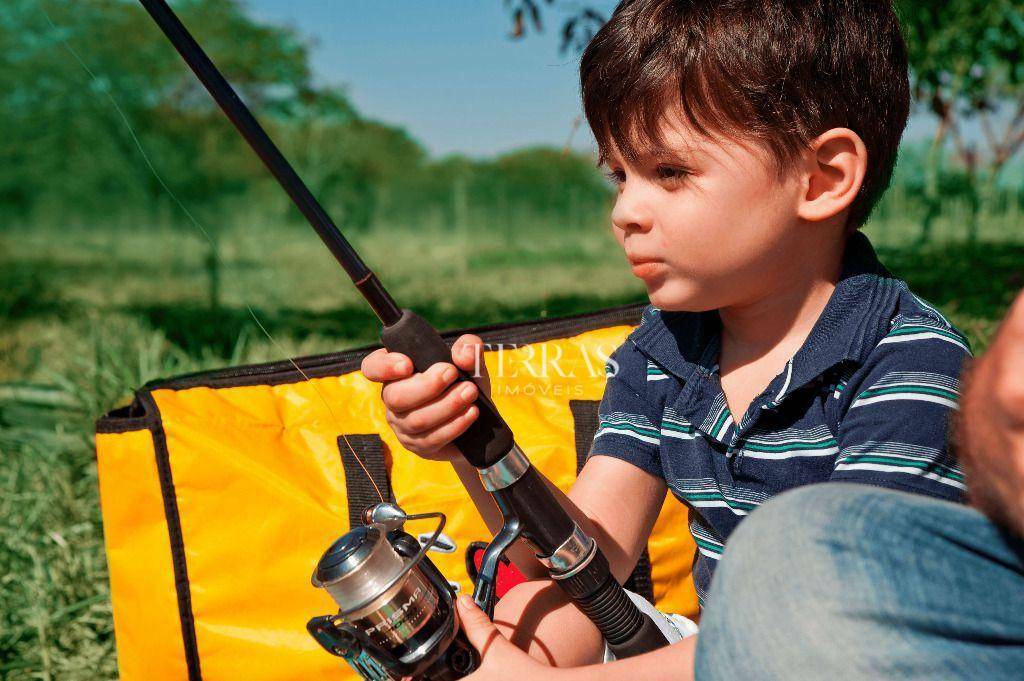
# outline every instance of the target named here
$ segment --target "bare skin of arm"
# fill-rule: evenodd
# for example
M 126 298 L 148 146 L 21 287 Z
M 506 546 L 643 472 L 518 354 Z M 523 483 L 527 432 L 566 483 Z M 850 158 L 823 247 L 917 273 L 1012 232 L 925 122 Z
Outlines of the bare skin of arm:
M 678 681 L 682 679 L 692 679 L 693 660 L 696 647 L 696 636 L 690 637 L 676 644 L 639 656 L 606 664 L 595 664 L 571 668 L 559 668 L 548 666 L 524 653 L 501 634 L 482 612 L 469 601 L 459 598 L 459 611 L 467 636 L 476 649 L 481 652 L 482 666 L 466 681 L 484 681 L 506 679 L 528 679 L 532 681 L 618 681 L 622 679 L 643 679 L 647 681 Z
M 619 459 L 605 456 L 592 456 L 583 468 L 567 499 L 588 521 L 582 528 L 593 536 L 609 560 L 614 575 L 621 583 L 628 577 L 645 545 L 666 494 L 665 482 Z M 545 577 L 519 585 L 508 592 L 496 606 L 494 622 L 498 629 L 514 644 L 548 665 L 563 667 L 600 662 L 603 654 L 603 640 L 597 629 L 550 578 Z
M 965 379 L 965 386 L 957 428 L 958 454 L 967 474 L 970 503 L 995 521 L 1024 537 L 1024 294 L 1020 294 L 1011 308 L 988 351 L 973 363 Z

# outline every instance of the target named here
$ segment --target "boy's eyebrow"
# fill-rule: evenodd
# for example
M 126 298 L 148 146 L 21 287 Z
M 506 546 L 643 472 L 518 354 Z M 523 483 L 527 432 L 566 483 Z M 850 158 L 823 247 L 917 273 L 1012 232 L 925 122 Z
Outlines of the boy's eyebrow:
M 685 167 L 689 167 L 692 165 L 693 159 L 692 155 L 682 154 L 678 152 L 666 152 L 654 156 L 652 159 L 659 163 L 663 163 Z
M 645 153 L 641 153 L 634 162 L 642 164 L 647 162 L 666 163 L 676 164 L 682 166 L 687 166 L 691 164 L 693 156 L 678 150 L 666 149 L 657 149 Z M 597 163 L 598 167 L 605 166 L 609 166 L 615 163 L 622 163 L 621 158 L 617 155 L 599 152 Z

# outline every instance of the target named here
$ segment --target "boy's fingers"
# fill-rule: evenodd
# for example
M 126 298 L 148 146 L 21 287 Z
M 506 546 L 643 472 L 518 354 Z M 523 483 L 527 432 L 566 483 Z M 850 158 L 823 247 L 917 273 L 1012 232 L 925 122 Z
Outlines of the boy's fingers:
M 400 441 L 407 449 L 421 455 L 429 455 L 438 451 L 454 441 L 460 435 L 474 422 L 478 415 L 479 411 L 475 405 L 470 407 L 446 423 L 422 434 L 416 435 L 410 435 L 403 433 L 398 437 Z M 401 431 L 396 430 L 396 434 Z
M 449 385 L 456 379 L 458 372 L 455 366 L 449 363 L 440 362 L 431 366 L 424 372 L 414 374 L 408 377 L 388 383 L 382 388 L 382 397 L 387 407 L 397 413 L 405 412 L 430 402 L 440 396 Z
M 464 334 L 455 341 L 452 346 L 452 353 L 454 364 L 464 371 L 472 373 L 477 369 L 478 356 L 479 358 L 479 368 L 481 375 L 486 374 L 486 367 L 482 359 L 483 347 L 482 339 L 478 336 L 471 334 Z
M 394 428 L 399 429 L 410 435 L 420 434 L 443 425 L 465 412 L 467 408 L 476 398 L 479 392 L 477 386 L 469 381 L 461 381 L 449 386 L 443 395 L 408 412 L 392 412 L 389 417 L 389 422 Z
M 404 378 L 412 372 L 412 364 L 408 357 L 401 353 L 392 353 L 383 348 L 379 348 L 362 359 L 360 370 L 369 381 L 382 382 Z
M 468 640 L 475 649 L 483 655 L 494 640 L 501 637 L 501 634 L 487 617 L 484 612 L 480 610 L 468 595 L 463 594 L 458 597 L 457 605 L 463 628 Z

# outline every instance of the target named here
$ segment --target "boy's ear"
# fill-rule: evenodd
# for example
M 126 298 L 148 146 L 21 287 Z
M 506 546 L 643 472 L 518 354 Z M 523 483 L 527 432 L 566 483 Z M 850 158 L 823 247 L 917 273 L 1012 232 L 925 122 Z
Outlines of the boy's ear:
M 862 138 L 849 128 L 833 128 L 812 140 L 807 157 L 805 190 L 798 208 L 798 216 L 805 220 L 816 222 L 831 218 L 849 207 L 860 191 L 866 171 L 868 153 Z

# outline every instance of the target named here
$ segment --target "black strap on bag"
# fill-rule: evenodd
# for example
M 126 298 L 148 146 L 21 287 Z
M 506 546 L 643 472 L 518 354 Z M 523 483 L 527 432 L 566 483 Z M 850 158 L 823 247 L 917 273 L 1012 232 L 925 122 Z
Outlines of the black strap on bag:
M 353 434 L 344 436 L 351 447 L 345 445 L 344 439 L 340 435 L 337 441 L 345 474 L 349 524 L 350 528 L 362 525 L 362 514 L 365 509 L 380 502 L 377 492 L 367 475 L 367 471 L 387 501 L 395 502 L 384 454 L 383 443 L 378 434 Z M 353 450 L 366 467 L 366 472 L 353 455 Z

